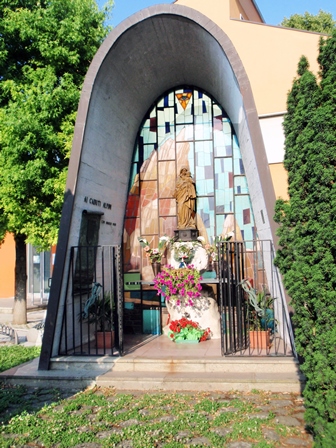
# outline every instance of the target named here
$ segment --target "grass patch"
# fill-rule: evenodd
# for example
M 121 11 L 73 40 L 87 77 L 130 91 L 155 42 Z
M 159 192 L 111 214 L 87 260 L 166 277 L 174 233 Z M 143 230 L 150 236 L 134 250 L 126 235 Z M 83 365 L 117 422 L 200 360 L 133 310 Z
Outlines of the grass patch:
M 0 372 L 3 372 L 11 368 L 31 360 L 39 356 L 40 354 L 40 347 L 29 347 L 21 345 L 10 345 L 12 346 L 6 345 L 8 346 L 0 346 Z
M 258 408 L 273 399 L 266 393 L 260 391 L 258 402 L 251 403 L 251 395 L 236 392 L 215 394 L 214 398 L 204 393 L 118 393 L 113 389 L 96 388 L 78 393 L 66 399 L 57 401 L 56 391 L 49 391 L 55 395 L 55 402 L 41 406 L 33 411 L 20 408 L 20 412 L 2 421 L 2 429 L 0 435 L 0 447 L 38 446 L 68 448 L 88 444 L 104 447 L 112 447 L 132 441 L 132 448 L 149 448 L 157 446 L 168 448 L 195 446 L 225 447 L 234 442 L 250 442 L 254 447 L 265 448 L 283 446 L 280 427 L 271 411 L 267 418 L 250 417 L 263 411 Z M 26 397 L 28 391 L 21 386 L 8 391 L 7 398 L 14 397 L 18 403 Z M 279 435 L 279 441 L 267 440 L 264 435 L 265 428 Z M 298 429 L 286 427 L 286 436 L 294 436 Z M 35 395 L 38 399 L 41 394 L 37 390 Z

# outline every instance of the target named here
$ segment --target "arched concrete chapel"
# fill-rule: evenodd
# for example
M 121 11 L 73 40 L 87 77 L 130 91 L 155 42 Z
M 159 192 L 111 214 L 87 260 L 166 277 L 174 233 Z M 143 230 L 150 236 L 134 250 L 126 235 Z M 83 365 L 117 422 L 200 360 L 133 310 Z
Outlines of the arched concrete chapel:
M 223 30 L 202 14 L 188 7 L 173 4 L 150 7 L 128 18 L 111 32 L 98 51 L 89 69 L 84 83 L 79 106 L 72 149 L 53 278 L 50 296 L 40 363 L 40 369 L 47 369 L 50 357 L 56 355 L 59 347 L 64 303 L 67 292 L 67 277 L 70 247 L 77 246 L 83 211 L 90 213 L 100 213 L 104 218 L 99 231 L 99 245 L 121 245 L 123 236 L 123 227 L 130 175 L 130 169 L 136 137 L 147 111 L 164 92 L 179 86 L 191 85 L 208 92 L 227 112 L 238 138 L 259 237 L 264 240 L 275 240 L 275 225 L 272 219 L 275 199 L 258 118 L 249 81 L 240 59 L 232 43 Z

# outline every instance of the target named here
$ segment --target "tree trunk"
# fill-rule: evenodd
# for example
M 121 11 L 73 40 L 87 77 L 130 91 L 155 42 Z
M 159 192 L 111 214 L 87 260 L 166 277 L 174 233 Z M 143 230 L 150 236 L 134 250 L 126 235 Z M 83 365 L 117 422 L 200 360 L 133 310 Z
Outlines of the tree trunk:
M 15 292 L 13 314 L 13 324 L 17 324 L 19 325 L 27 323 L 27 286 L 26 288 L 27 280 L 26 245 L 25 241 L 26 237 L 23 235 L 15 235 L 16 258 L 15 265 Z

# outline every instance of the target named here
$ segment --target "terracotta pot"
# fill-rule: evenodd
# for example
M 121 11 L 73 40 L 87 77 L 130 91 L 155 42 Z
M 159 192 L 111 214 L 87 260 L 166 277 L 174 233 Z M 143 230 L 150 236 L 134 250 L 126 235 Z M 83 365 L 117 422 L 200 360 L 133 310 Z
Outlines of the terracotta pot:
M 98 332 L 97 330 L 96 335 L 97 348 L 110 348 L 114 347 L 114 339 L 115 333 L 113 329 L 112 331 Z M 104 339 L 105 341 L 105 346 L 104 343 Z
M 258 330 L 250 330 L 249 333 L 250 348 L 264 349 L 269 348 L 271 344 L 270 339 L 270 331 Z

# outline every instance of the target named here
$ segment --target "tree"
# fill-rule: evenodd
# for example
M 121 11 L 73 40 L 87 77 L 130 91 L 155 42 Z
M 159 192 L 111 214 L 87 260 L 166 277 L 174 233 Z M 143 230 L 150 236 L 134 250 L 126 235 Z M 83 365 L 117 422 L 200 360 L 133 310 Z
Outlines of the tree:
M 285 140 L 285 155 L 284 164 L 288 174 L 288 187 L 289 201 L 277 200 L 275 219 L 279 224 L 279 243 L 281 248 L 276 255 L 276 263 L 284 277 L 285 286 L 291 298 L 291 303 L 295 312 L 293 319 L 297 351 L 303 360 L 301 368 L 307 380 L 304 392 L 306 411 L 305 417 L 315 436 L 317 446 L 331 447 L 336 445 L 336 268 L 336 137 L 335 133 L 336 123 L 336 31 L 330 38 L 321 40 L 319 58 L 320 70 L 320 83 L 308 69 L 308 61 L 303 56 L 299 64 L 298 75 L 288 96 L 288 112 L 284 120 Z
M 331 34 L 335 28 L 336 23 L 333 19 L 332 14 L 321 10 L 319 10 L 318 14 L 314 15 L 306 12 L 302 15 L 298 14 L 291 15 L 288 19 L 286 16 L 280 24 L 280 26 L 298 29 L 317 32 L 327 34 Z
M 9 0 L 0 0 L 0 171 L 0 241 L 7 231 L 13 233 L 16 245 L 15 294 L 13 322 L 26 324 L 26 258 L 25 243 L 30 243 L 43 250 L 56 243 L 74 125 L 82 83 L 90 62 L 108 31 L 104 21 L 112 6 L 112 0 L 100 12 L 94 0 Z

